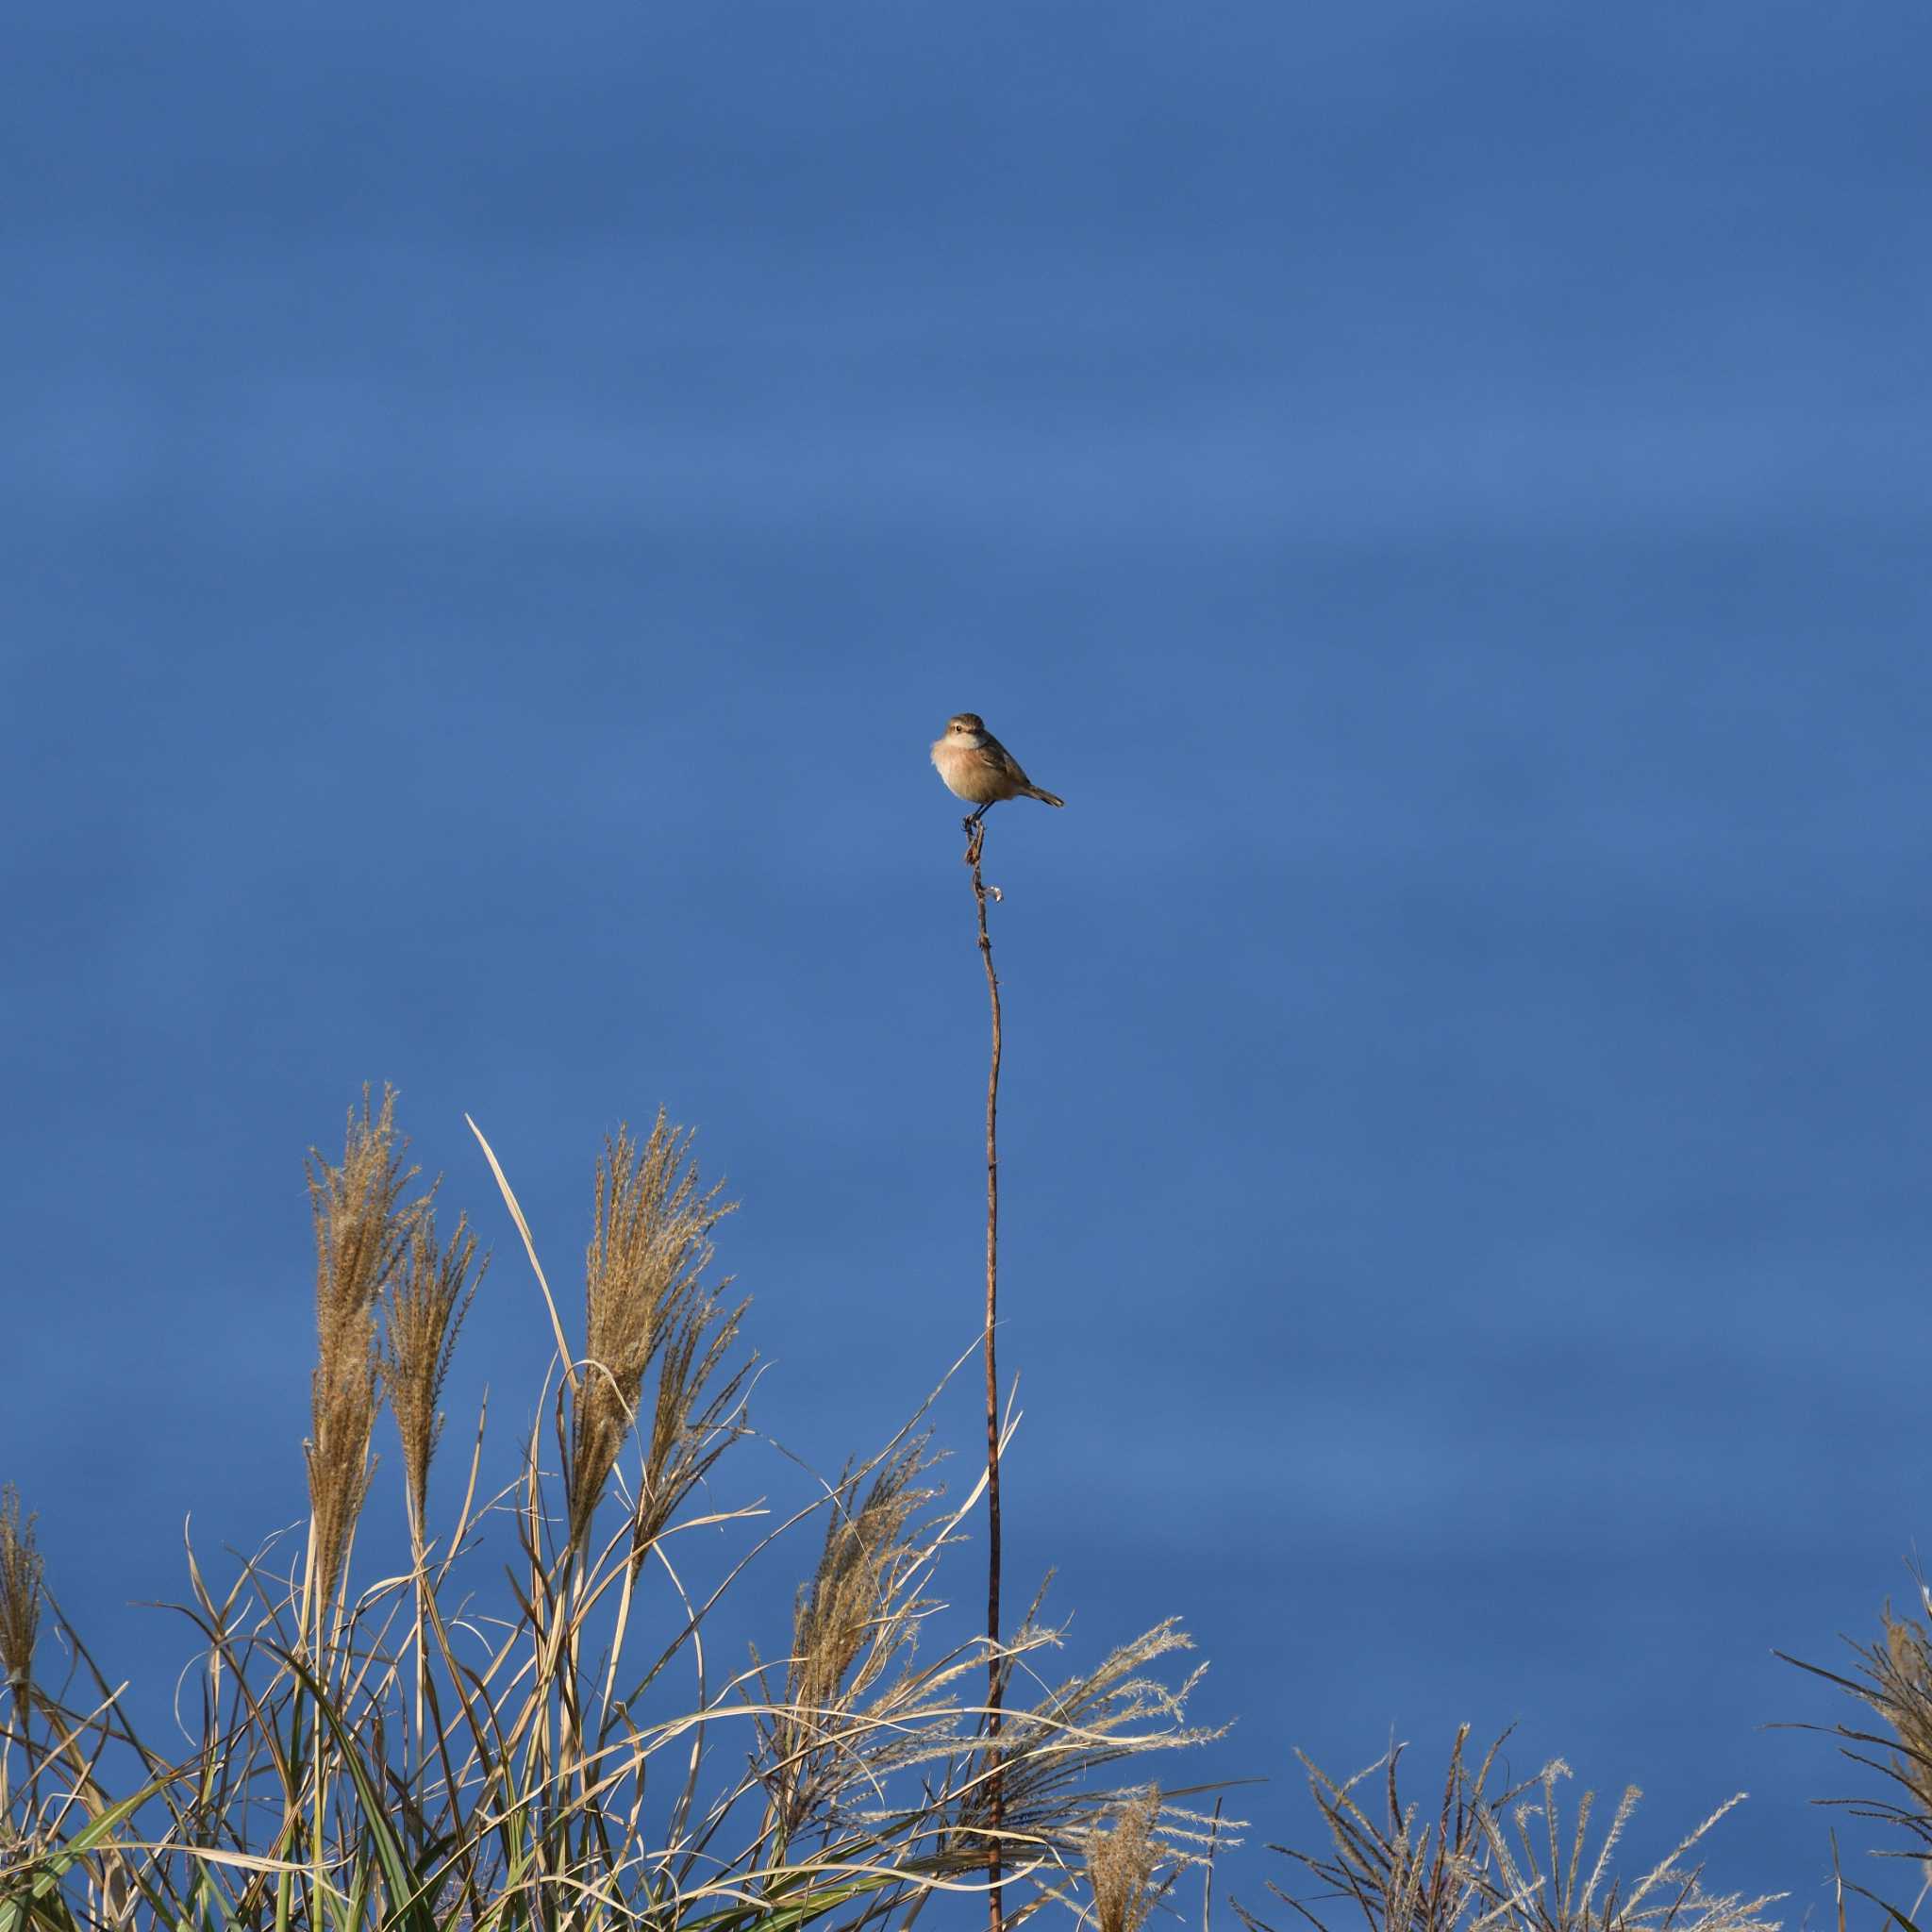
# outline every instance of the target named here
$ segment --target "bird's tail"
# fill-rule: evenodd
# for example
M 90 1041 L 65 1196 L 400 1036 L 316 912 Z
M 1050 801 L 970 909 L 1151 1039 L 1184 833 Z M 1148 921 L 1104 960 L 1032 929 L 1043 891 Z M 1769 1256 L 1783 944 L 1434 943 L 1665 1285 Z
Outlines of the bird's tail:
M 1040 788 L 1028 786 L 1025 795 L 1054 808 L 1064 808 L 1065 801 L 1058 796 Z

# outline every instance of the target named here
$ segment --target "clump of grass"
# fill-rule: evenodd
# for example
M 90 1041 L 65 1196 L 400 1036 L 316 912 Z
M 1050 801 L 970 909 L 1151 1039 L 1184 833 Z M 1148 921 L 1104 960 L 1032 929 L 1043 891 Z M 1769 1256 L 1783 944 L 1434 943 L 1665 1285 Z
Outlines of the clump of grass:
M 1709 1895 L 1701 1887 L 1701 1867 L 1684 1860 L 1743 1794 L 1726 1801 L 1628 1889 L 1611 1871 L 1611 1859 L 1641 1794 L 1626 1788 L 1595 1851 L 1588 1847 L 1595 1794 L 1584 1792 L 1567 1833 L 1559 1818 L 1558 1787 L 1572 1773 L 1555 1759 L 1534 1778 L 1512 1788 L 1491 1789 L 1503 1739 L 1472 1769 L 1466 1725 L 1456 1736 L 1440 1801 L 1432 1814 L 1403 1801 L 1398 1787 L 1399 1746 L 1346 1782 L 1337 1782 L 1303 1757 L 1311 1796 L 1329 1835 L 1325 1852 L 1286 1852 L 1323 1883 L 1325 1897 L 1348 1901 L 1373 1932 L 1775 1932 L 1765 1912 L 1777 1896 Z M 1311 1901 L 1295 1898 L 1271 1883 L 1270 1890 L 1310 1924 L 1326 1927 Z M 1376 1796 L 1367 1804 L 1356 1794 L 1373 1779 Z M 1250 1928 L 1261 1922 L 1237 1906 Z
M 699 1187 L 686 1137 L 659 1121 L 641 1147 L 621 1132 L 597 1164 L 582 1347 L 558 1337 L 556 1457 L 534 1427 L 506 1488 L 480 1494 L 481 1430 L 458 1507 L 440 1523 L 427 1489 L 448 1366 L 483 1269 L 469 1223 L 440 1238 L 428 1192 L 415 1198 L 390 1093 L 351 1115 L 341 1165 L 311 1157 L 319 1341 L 308 1455 L 311 1516 L 307 1556 L 273 1544 L 218 1582 L 191 1556 L 187 1604 L 199 1646 L 176 1707 L 196 1729 L 186 1754 L 156 1752 L 137 1736 L 121 1694 L 51 1604 L 17 1498 L 0 1504 L 0 1659 L 19 1693 L 43 1621 L 76 1658 L 78 1698 L 31 1690 L 41 1748 L 0 1801 L 0 1932 L 74 1932 L 107 1921 L 227 1932 L 780 1932 L 908 1924 L 928 1896 L 987 1888 L 986 1710 L 966 1689 L 988 1668 L 988 1646 L 969 1617 L 950 1641 L 941 1576 L 968 1504 L 947 1514 L 929 1477 L 925 1439 L 909 1429 L 784 1523 L 713 1494 L 726 1450 L 749 1441 L 741 1305 L 708 1281 L 720 1191 Z M 1108 1775 L 1116 1764 L 1204 1737 L 1145 1667 L 1186 1641 L 1166 1624 L 1011 1715 L 1002 1747 L 1008 1886 L 1031 1888 L 1013 1918 L 1064 1895 L 1136 1800 Z M 774 1666 L 720 1671 L 714 1627 L 744 1579 L 818 1518 L 824 1523 Z M 370 1486 L 376 1407 L 386 1394 L 395 1416 L 413 1563 L 360 1575 L 356 1525 Z M 1063 1636 L 1032 1620 L 999 1660 L 1019 1674 Z M 528 1226 L 492 1154 L 488 1157 L 525 1244 Z M 600 1529 L 599 1502 L 614 1493 L 624 1514 Z M 525 1560 L 505 1581 L 502 1554 L 514 1541 Z
M 1831 1672 L 1778 1652 L 1784 1659 L 1841 1688 L 1866 1708 L 1882 1728 L 1842 1724 L 1825 1728 L 1840 1740 L 1841 1753 L 1853 1762 L 1878 1773 L 1892 1793 L 1827 1801 L 1836 1807 L 1897 1831 L 1904 1845 L 1880 1851 L 1879 1856 L 1917 1860 L 1923 1878 L 1908 1922 L 1932 1887 L 1932 1641 L 1924 1624 L 1894 1612 L 1889 1601 L 1880 1609 L 1880 1640 L 1868 1643 L 1847 1641 L 1855 1660 L 1852 1674 Z M 1842 1888 L 1885 1904 L 1874 1890 L 1840 1876 Z M 1932 1606 L 1932 1594 L 1921 1576 L 1918 1587 L 1921 1600 Z

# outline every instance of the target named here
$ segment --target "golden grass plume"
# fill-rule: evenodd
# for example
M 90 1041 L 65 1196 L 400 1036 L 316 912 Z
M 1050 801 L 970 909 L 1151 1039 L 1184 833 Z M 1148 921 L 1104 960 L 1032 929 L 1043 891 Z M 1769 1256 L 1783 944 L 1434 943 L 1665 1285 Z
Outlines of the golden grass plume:
M 1172 1876 L 1158 1883 L 1156 1877 L 1163 1851 L 1154 1833 L 1161 1811 L 1159 1788 L 1150 1787 L 1124 1805 L 1106 1830 L 1096 1835 L 1086 1855 L 1086 1870 L 1097 1932 L 1138 1932 L 1174 1882 Z
M 420 1543 L 425 1520 L 428 1470 L 442 1428 L 441 1394 L 462 1321 L 489 1266 L 489 1256 L 478 1258 L 478 1241 L 463 1216 L 446 1245 L 440 1245 L 433 1209 L 426 1207 L 408 1228 L 402 1265 L 395 1268 L 384 1299 L 377 1371 L 400 1436 L 407 1506 L 413 1534 Z
M 624 1444 L 638 1421 L 643 1378 L 661 1347 L 676 1344 L 686 1387 L 693 1365 L 714 1366 L 736 1334 L 736 1318 L 724 1318 L 730 1332 L 718 1346 L 716 1300 L 702 1279 L 715 1254 L 710 1233 L 737 1206 L 719 1202 L 722 1182 L 701 1191 L 689 1131 L 669 1125 L 661 1108 L 641 1146 L 625 1125 L 607 1144 L 594 1178 L 593 1233 L 586 1256 L 585 1360 L 573 1421 L 569 1481 L 571 1541 L 580 1546 Z M 659 1479 L 672 1473 L 671 1444 L 684 1430 L 675 1397 L 652 1431 L 666 1457 Z
M 371 1479 L 369 1446 L 378 1401 L 376 1309 L 380 1296 L 427 1207 L 424 1201 L 405 1206 L 402 1196 L 417 1172 L 401 1164 L 407 1146 L 394 1126 L 395 1090 L 386 1087 L 379 1110 L 374 1110 L 365 1086 L 360 1113 L 350 1110 L 340 1167 L 311 1148 L 307 1170 L 316 1256 L 317 1361 L 312 1379 L 311 1434 L 306 1446 L 317 1603 L 331 1597 Z

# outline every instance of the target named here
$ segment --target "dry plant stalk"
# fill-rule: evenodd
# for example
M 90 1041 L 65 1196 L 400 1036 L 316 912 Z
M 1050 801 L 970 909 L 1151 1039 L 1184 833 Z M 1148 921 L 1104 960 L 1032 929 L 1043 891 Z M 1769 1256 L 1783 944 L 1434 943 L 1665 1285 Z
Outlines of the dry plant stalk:
M 368 1452 L 378 1400 L 376 1309 L 382 1291 L 408 1244 L 426 1202 L 403 1207 L 402 1194 L 417 1172 L 400 1165 L 406 1145 L 394 1126 L 394 1089 L 386 1088 L 379 1112 L 373 1114 L 366 1086 L 359 1118 L 350 1110 L 342 1163 L 336 1168 L 311 1148 L 307 1173 L 316 1244 L 318 1357 L 312 1382 L 312 1432 L 306 1448 L 312 1524 L 316 1613 L 332 1597 L 373 1472 Z
M 717 1298 L 701 1281 L 715 1254 L 709 1233 L 737 1205 L 717 1203 L 723 1183 L 700 1192 L 690 1132 L 669 1125 L 661 1109 L 641 1149 L 625 1126 L 607 1146 L 595 1176 L 594 1227 L 586 1261 L 586 1372 L 580 1380 L 570 1448 L 570 1542 L 580 1550 L 604 1489 L 638 1416 L 643 1378 L 661 1347 L 670 1341 L 679 1362 L 667 1407 L 654 1422 L 653 1441 L 665 1460 L 657 1473 L 658 1492 L 645 1513 L 662 1519 L 680 1474 L 674 1454 L 697 1391 L 688 1386 L 692 1369 L 714 1370 L 736 1331 L 737 1316 L 723 1318 L 729 1334 L 719 1342 Z
M 982 874 L 985 820 L 968 817 L 965 862 L 969 867 L 977 920 L 977 942 L 982 957 L 991 1005 L 991 1043 L 986 1111 L 987 1222 L 984 1341 L 988 1534 L 988 1686 L 985 1728 L 988 1745 L 989 1874 L 989 1932 L 1004 1932 L 1001 1844 L 1005 1823 L 1005 1786 L 1000 1756 L 1006 1668 L 1002 1654 L 1001 1574 L 1002 1571 L 999 1397 L 996 1357 L 998 1175 L 996 1117 L 1002 1054 L 1001 1005 L 987 921 L 988 891 Z

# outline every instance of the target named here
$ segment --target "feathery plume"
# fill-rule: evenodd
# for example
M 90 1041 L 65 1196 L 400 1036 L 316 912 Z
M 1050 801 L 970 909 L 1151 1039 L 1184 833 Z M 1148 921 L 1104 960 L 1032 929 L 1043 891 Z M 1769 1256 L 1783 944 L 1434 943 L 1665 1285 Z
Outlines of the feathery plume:
M 794 1834 L 813 1809 L 829 1803 L 860 1759 L 840 1756 L 850 1713 L 914 1640 L 923 1604 L 906 1591 L 919 1570 L 908 1525 L 937 1491 L 916 1485 L 925 1467 L 926 1438 L 912 1441 L 881 1467 L 860 1501 L 860 1476 L 847 1471 L 833 1493 L 824 1547 L 812 1577 L 798 1592 L 784 1711 L 774 1726 L 770 1755 L 774 1769 L 774 1809 L 783 1836 Z
M 750 1357 L 708 1396 L 706 1391 L 736 1342 L 748 1300 L 726 1311 L 716 1291 L 693 1292 L 671 1316 L 669 1334 L 660 1350 L 657 1395 L 633 1523 L 630 1563 L 634 1575 L 686 1498 L 735 1438 L 742 1394 L 757 1361 Z
M 426 1200 L 403 1207 L 402 1194 L 418 1171 L 400 1164 L 408 1143 L 398 1137 L 394 1123 L 395 1090 L 386 1087 L 379 1111 L 373 1113 L 366 1085 L 360 1113 L 349 1111 L 341 1165 L 332 1166 L 313 1148 L 308 1159 L 308 1181 L 315 1234 L 318 1357 L 312 1380 L 312 1432 L 305 1447 L 313 1526 L 315 1576 L 319 1603 L 332 1595 L 372 1473 L 368 1451 L 378 1399 L 376 1314 L 377 1302 L 426 1208 Z
M 426 1516 L 426 1475 L 444 1420 L 439 1406 L 456 1341 L 468 1307 L 489 1266 L 489 1255 L 477 1258 L 478 1241 L 462 1216 L 446 1247 L 440 1247 L 433 1210 L 425 1208 L 409 1227 L 405 1260 L 395 1271 L 383 1302 L 384 1322 L 378 1364 L 379 1382 L 395 1419 L 402 1447 L 406 1500 L 412 1533 L 421 1543 Z
M 624 1442 L 637 1421 L 643 1378 L 662 1345 L 699 1320 L 708 1295 L 701 1279 L 716 1252 L 708 1235 L 737 1204 L 717 1202 L 723 1182 L 701 1192 L 689 1132 L 668 1124 L 662 1108 L 641 1149 L 625 1126 L 608 1143 L 596 1169 L 594 1225 L 586 1261 L 586 1373 L 581 1379 L 574 1418 L 569 1488 L 571 1541 L 580 1545 Z
M 1172 1881 L 1156 1885 L 1154 1877 L 1162 1851 L 1153 1833 L 1161 1808 L 1158 1785 L 1128 1800 L 1108 1829 L 1095 1838 L 1087 1852 L 1086 1868 L 1098 1932 L 1139 1932 Z
M 0 1490 L 0 1668 L 17 1701 L 24 1705 L 31 1676 L 42 1600 L 43 1565 L 35 1536 L 35 1516 L 23 1517 L 17 1488 L 10 1484 Z

